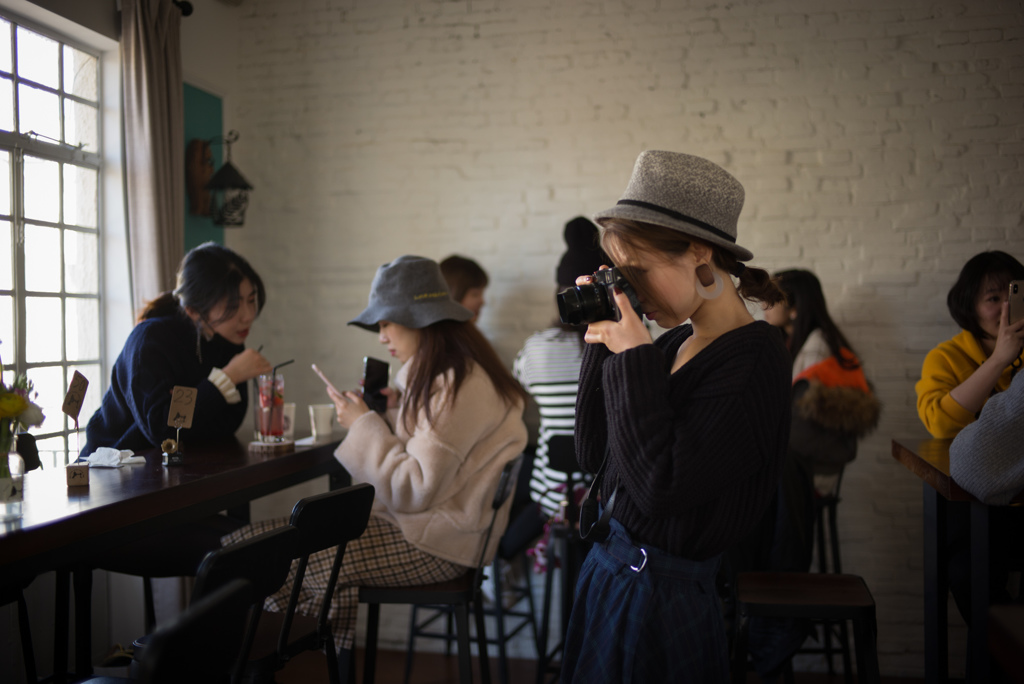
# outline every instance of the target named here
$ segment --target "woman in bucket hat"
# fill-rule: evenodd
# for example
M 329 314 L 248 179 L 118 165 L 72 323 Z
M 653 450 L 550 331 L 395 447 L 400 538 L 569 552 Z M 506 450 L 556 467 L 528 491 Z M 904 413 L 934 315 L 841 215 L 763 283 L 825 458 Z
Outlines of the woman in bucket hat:
M 765 271 L 743 266 L 753 254 L 736 243 L 737 223 L 744 199 L 743 186 L 722 168 L 702 158 L 673 152 L 647 151 L 638 157 L 629 185 L 618 204 L 594 217 L 602 229 L 601 245 L 637 292 L 644 316 L 669 330 L 654 341 L 622 291 L 614 294 L 622 319 L 589 324 L 576 413 L 576 454 L 583 470 L 597 474 L 604 516 L 591 533 L 597 540 L 581 571 L 566 641 L 562 682 L 728 681 L 727 635 L 714 582 L 722 554 L 754 528 L 775 494 L 787 445 L 790 404 L 790 360 L 779 332 L 763 321 L 755 322 L 742 299 L 774 304 L 784 299 Z M 591 282 L 590 276 L 580 275 L 578 286 Z
M 338 423 L 349 431 L 334 455 L 356 481 L 372 483 L 376 490 L 373 512 L 365 534 L 347 546 L 330 615 L 339 648 L 339 672 L 348 672 L 354 638 L 359 586 L 418 584 L 456 579 L 476 563 L 490 518 L 492 496 L 504 466 L 523 452 L 528 436 L 521 416 L 527 395 L 474 324 L 469 323 L 472 313 L 452 300 L 437 263 L 423 257 L 403 256 L 379 267 L 372 284 L 367 307 L 349 323 L 377 333 L 380 341 L 402 365 L 388 394 L 388 409 L 381 415 L 369 409 L 358 391 L 327 391 L 336 407 Z M 298 609 L 312 616 L 325 590 L 334 551 L 311 557 Z M 283 611 L 291 589 L 291 580 L 267 604 Z M 499 514 L 497 529 L 506 525 L 510 500 Z M 494 535 L 488 550 L 492 556 L 501 535 Z M 257 533 L 276 525 L 270 523 L 255 529 Z

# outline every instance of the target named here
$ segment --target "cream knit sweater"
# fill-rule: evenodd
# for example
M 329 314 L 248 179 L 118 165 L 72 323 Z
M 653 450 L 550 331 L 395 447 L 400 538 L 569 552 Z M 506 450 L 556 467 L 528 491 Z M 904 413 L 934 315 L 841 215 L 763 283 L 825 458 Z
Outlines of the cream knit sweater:
M 497 394 L 486 372 L 474 364 L 451 405 L 447 379 L 437 379 L 431 401 L 431 422 L 421 413 L 412 432 L 407 431 L 403 415 L 397 409 L 388 410 L 386 418 L 372 411 L 355 420 L 334 456 L 351 474 L 354 482 L 369 482 L 377 488 L 373 514 L 397 524 L 408 543 L 429 554 L 468 567 L 475 567 L 492 513 L 491 504 L 503 466 L 524 451 L 528 435 L 522 419 L 523 407 L 520 401 L 510 407 Z M 510 498 L 501 511 L 485 558 L 492 558 L 509 517 Z M 399 391 L 404 391 L 411 363 L 405 363 L 394 380 Z

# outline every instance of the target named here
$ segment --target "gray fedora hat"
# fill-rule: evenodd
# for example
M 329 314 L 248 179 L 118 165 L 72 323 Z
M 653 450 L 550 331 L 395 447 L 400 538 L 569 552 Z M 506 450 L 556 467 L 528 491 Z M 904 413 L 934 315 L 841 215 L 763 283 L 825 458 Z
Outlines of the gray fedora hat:
M 753 256 L 750 251 L 736 244 L 738 218 L 743 206 L 745 194 L 742 184 L 733 176 L 716 164 L 703 158 L 676 152 L 648 150 L 641 153 L 637 159 L 628 185 L 617 205 L 596 215 L 593 219 L 602 226 L 615 219 L 625 219 L 643 222 L 673 229 L 729 251 L 740 261 L 749 261 Z
M 404 255 L 379 267 L 373 280 L 367 306 L 357 317 L 349 321 L 349 325 L 356 325 L 373 332 L 379 332 L 379 322 L 384 320 L 414 329 L 420 329 L 442 320 L 469 321 L 473 316 L 472 312 L 452 300 L 439 266 L 435 261 L 423 257 Z

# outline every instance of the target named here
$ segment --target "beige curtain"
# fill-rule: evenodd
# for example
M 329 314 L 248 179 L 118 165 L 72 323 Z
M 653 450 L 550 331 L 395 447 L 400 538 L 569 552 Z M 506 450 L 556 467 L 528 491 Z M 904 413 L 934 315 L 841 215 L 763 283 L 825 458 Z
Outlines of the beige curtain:
M 123 0 L 121 49 L 124 98 L 127 204 L 134 307 L 137 314 L 147 301 L 174 287 L 176 270 L 184 253 L 184 165 L 183 94 L 180 34 L 181 12 L 168 0 Z

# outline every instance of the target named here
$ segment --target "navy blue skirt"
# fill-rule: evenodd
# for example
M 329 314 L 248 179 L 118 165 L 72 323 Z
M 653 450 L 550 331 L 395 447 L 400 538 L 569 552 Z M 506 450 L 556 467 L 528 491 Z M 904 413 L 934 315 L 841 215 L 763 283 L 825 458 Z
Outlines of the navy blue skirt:
M 676 557 L 654 548 L 634 546 L 623 526 L 612 517 L 610 537 L 592 548 L 581 570 L 565 643 L 561 679 L 562 684 L 608 682 L 645 684 L 649 682 L 698 682 L 703 684 L 729 681 L 728 640 L 715 583 L 720 557 L 698 562 Z

